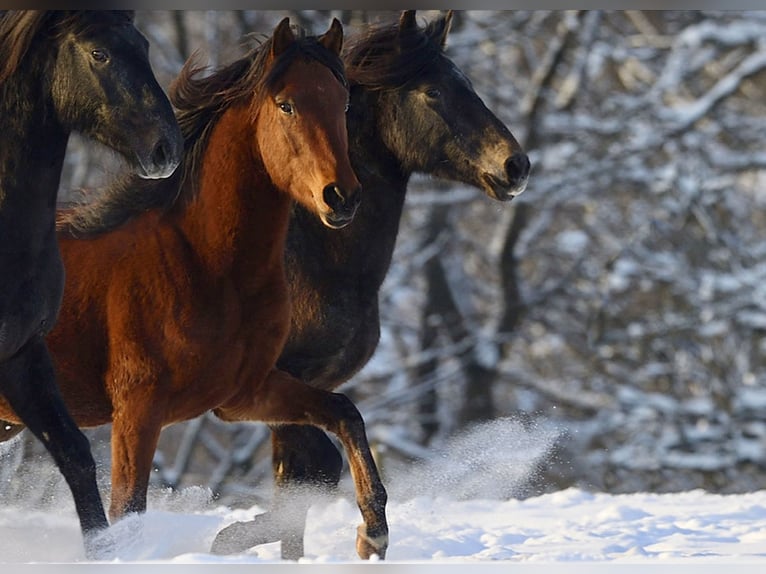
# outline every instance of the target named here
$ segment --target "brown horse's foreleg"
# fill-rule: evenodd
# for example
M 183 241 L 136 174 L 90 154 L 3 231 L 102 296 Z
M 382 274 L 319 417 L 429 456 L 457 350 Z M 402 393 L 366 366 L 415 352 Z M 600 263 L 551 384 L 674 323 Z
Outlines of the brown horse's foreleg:
M 111 519 L 115 520 L 130 512 L 142 512 L 146 510 L 148 485 L 151 473 L 153 457 L 157 446 L 162 426 L 162 421 L 158 403 L 152 401 L 150 397 L 144 397 L 140 400 L 132 400 L 126 404 L 115 405 L 115 414 L 113 420 L 111 438 L 112 466 L 112 487 L 109 514 Z
M 345 395 L 326 391 L 306 385 L 283 371 L 274 370 L 252 396 L 224 406 L 215 413 L 225 420 L 256 420 L 268 423 L 308 424 L 319 427 L 337 436 L 345 450 L 356 489 L 357 501 L 364 523 L 359 526 L 356 545 L 359 556 L 368 560 L 374 553 L 384 559 L 388 544 L 388 529 L 385 513 L 387 494 L 381 481 L 368 444 L 363 420 L 358 410 Z

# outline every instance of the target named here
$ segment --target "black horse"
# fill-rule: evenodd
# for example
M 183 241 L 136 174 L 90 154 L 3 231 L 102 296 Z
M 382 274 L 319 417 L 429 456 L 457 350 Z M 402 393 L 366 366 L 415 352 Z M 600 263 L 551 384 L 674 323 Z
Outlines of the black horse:
M 352 93 L 347 121 L 351 162 L 362 184 L 364 196 L 354 222 L 346 228 L 328 232 L 304 209 L 296 208 L 291 221 L 286 254 L 293 309 L 291 334 L 277 366 L 309 384 L 330 390 L 346 382 L 364 366 L 375 351 L 380 335 L 378 294 L 391 262 L 408 182 L 415 171 L 476 186 L 494 200 L 507 201 L 525 191 L 531 163 L 509 130 L 484 104 L 467 78 L 443 52 L 452 16 L 451 12 L 422 28 L 418 26 L 414 11 L 405 11 L 396 25 L 377 27 L 348 44 L 344 58 Z M 282 425 L 271 428 L 276 491 L 273 511 L 257 516 L 255 521 L 235 523 L 220 532 L 213 545 L 213 553 L 232 553 L 279 538 L 282 542 L 282 556 L 293 560 L 303 555 L 303 526 L 281 517 L 306 516 L 306 498 L 295 496 L 294 485 L 309 484 L 333 487 L 338 483 L 342 467 L 340 454 L 324 432 L 312 426 Z
M 72 421 L 61 398 L 44 337 L 57 319 L 64 283 L 64 272 L 56 238 L 55 213 L 58 187 L 70 131 L 79 131 L 118 151 L 144 178 L 165 178 L 173 172 L 180 161 L 183 143 L 170 103 L 154 77 L 148 58 L 148 42 L 134 26 L 132 11 L 11 11 L 0 13 L 0 177 L 0 401 L 6 401 L 51 454 L 71 489 L 89 557 L 94 555 L 94 536 L 108 525 L 96 482 L 95 465 L 87 438 Z

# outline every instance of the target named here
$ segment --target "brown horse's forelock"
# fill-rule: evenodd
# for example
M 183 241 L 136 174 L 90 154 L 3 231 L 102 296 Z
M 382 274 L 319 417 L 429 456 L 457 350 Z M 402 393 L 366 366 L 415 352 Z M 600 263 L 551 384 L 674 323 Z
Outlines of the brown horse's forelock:
M 343 58 L 347 75 L 351 84 L 361 85 L 370 90 L 397 89 L 422 74 L 425 69 L 432 65 L 442 52 L 440 45 L 432 40 L 425 29 L 408 29 L 402 32 L 397 23 L 370 27 L 368 30 L 347 42 Z
M 252 101 L 251 107 L 254 111 L 271 92 L 273 86 L 297 57 L 315 60 L 326 66 L 344 86 L 348 86 L 342 60 L 319 43 L 315 36 L 307 36 L 299 28 L 297 40 L 281 53 L 272 66 L 268 61 L 273 39 L 267 38 L 241 58 L 203 77 L 206 68 L 197 64 L 195 58 L 189 58 L 169 90 L 169 97 L 176 110 L 176 116 L 184 138 L 184 155 L 175 175 L 163 180 L 144 180 L 133 174 L 122 177 L 100 192 L 95 200 L 60 213 L 57 224 L 60 231 L 76 236 L 90 236 L 106 232 L 149 209 L 167 210 L 182 197 L 189 199 L 194 198 L 202 157 L 212 130 L 221 114 L 230 106 L 243 102 Z
M 19 67 L 34 40 L 43 34 L 51 38 L 59 38 L 70 32 L 77 34 L 115 24 L 133 22 L 134 11 L 56 11 L 22 10 L 0 12 L 0 52 L 3 56 L 3 60 L 0 64 L 0 82 L 7 80 Z

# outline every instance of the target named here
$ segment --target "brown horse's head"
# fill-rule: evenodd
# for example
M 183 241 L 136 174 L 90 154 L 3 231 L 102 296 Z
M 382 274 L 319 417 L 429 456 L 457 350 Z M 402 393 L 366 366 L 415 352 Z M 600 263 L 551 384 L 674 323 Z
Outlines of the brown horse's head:
M 272 37 L 269 58 L 271 80 L 264 96 L 253 102 L 258 151 L 272 180 L 280 189 L 287 190 L 299 202 L 318 215 L 324 224 L 332 228 L 340 228 L 350 223 L 360 202 L 360 185 L 349 160 L 345 113 L 348 105 L 349 92 L 343 75 L 337 73 L 343 65 L 334 70 L 322 60 L 340 61 L 339 56 L 343 41 L 343 31 L 340 22 L 335 18 L 326 34 L 317 37 L 314 51 L 294 54 L 300 47 L 286 17 L 276 28 Z

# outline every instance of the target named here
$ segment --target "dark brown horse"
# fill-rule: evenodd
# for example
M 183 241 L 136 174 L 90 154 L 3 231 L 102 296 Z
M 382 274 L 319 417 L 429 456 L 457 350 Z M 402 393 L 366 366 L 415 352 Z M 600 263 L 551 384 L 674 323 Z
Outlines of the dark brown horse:
M 183 141 L 169 102 L 155 78 L 149 63 L 147 41 L 133 25 L 133 12 L 10 11 L 0 14 L 0 404 L 13 406 L 17 420 L 23 421 L 50 452 L 72 491 L 88 554 L 93 557 L 95 533 L 108 525 L 96 483 L 95 466 L 88 441 L 69 416 L 59 393 L 44 337 L 57 319 L 65 275 L 55 235 L 55 205 L 69 133 L 76 130 L 109 146 L 124 156 L 142 177 L 161 178 L 171 174 L 180 161 Z
M 65 262 L 70 265 L 60 320 L 48 338 L 66 402 L 78 425 L 88 427 L 112 422 L 112 487 L 110 517 L 144 509 L 153 456 L 162 427 L 212 410 L 224 420 L 316 425 L 337 435 L 347 451 L 364 523 L 359 528 L 356 545 L 361 555 L 384 554 L 387 546 L 386 495 L 370 452 L 361 415 L 345 396 L 306 385 L 275 366 L 290 328 L 290 303 L 284 267 L 284 247 L 291 209 L 296 201 L 327 228 L 339 228 L 351 222 L 359 201 L 359 184 L 349 161 L 345 114 L 349 96 L 340 55 L 344 33 L 337 19 L 323 36 L 295 37 L 286 18 L 262 47 L 207 77 L 198 77 L 188 62 L 172 90 L 186 144 L 183 170 L 165 182 L 140 183 L 134 179 L 121 186 L 119 197 L 124 198 L 127 187 L 152 204 L 160 192 L 176 199 L 170 207 L 141 210 L 139 198 L 124 205 L 106 200 L 79 208 L 62 221 L 59 237 Z M 101 222 L 116 209 L 138 214 L 121 228 L 106 230 Z M 0 418 L 17 422 L 13 411 L 0 407 Z M 142 188 L 148 186 L 157 192 L 149 195 Z
M 376 26 L 347 43 L 344 59 L 351 90 L 348 124 L 351 161 L 364 189 L 364 200 L 353 223 L 335 234 L 322 229 L 305 209 L 296 209 L 290 221 L 286 257 L 293 311 L 290 335 L 278 362 L 279 367 L 311 385 L 331 391 L 349 380 L 364 366 L 375 351 L 380 335 L 378 293 L 390 265 L 410 175 L 418 172 L 475 186 L 497 201 L 508 201 L 525 191 L 531 163 L 511 133 L 485 105 L 473 89 L 468 79 L 443 52 L 452 17 L 450 12 L 422 28 L 417 25 L 415 11 L 405 11 L 396 24 Z M 337 485 L 343 465 L 338 451 L 322 430 L 310 426 L 282 425 L 272 427 L 273 461 L 276 489 L 273 511 L 257 516 L 255 521 L 236 523 L 221 531 L 212 548 L 219 553 L 238 552 L 281 536 L 283 557 L 295 559 L 303 554 L 302 523 L 288 532 L 279 528 L 280 515 L 305 515 L 307 508 L 295 509 L 297 499 L 290 494 L 295 484 Z

